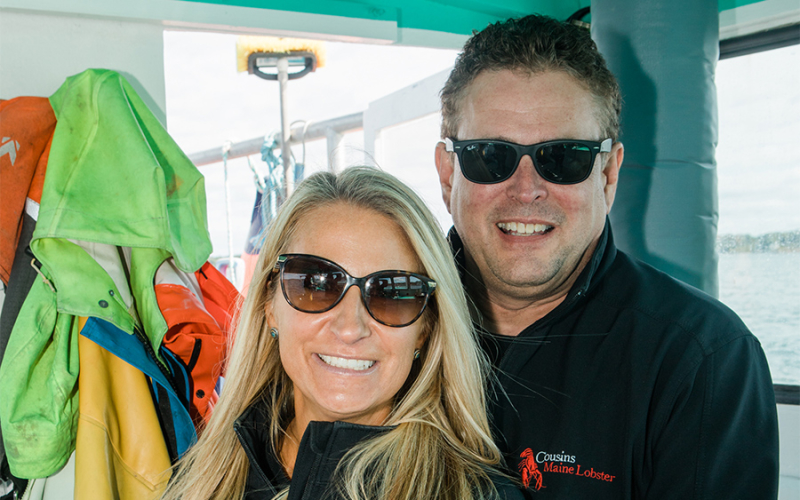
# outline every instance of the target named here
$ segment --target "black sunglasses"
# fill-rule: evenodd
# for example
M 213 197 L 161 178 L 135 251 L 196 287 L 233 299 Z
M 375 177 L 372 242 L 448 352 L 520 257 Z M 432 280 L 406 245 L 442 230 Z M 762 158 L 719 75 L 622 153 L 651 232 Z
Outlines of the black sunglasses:
M 546 181 L 557 184 L 574 184 L 582 182 L 590 175 L 597 153 L 610 152 L 613 142 L 610 138 L 600 142 L 576 140 L 558 140 L 525 146 L 505 141 L 485 139 L 458 141 L 445 138 L 446 151 L 456 153 L 464 176 L 471 182 L 482 184 L 500 183 L 510 178 L 516 170 L 523 156 L 528 155 L 532 158 L 536 171 Z
M 279 271 L 282 290 L 286 301 L 296 310 L 308 313 L 320 313 L 328 311 L 337 305 L 351 286 L 357 286 L 361 291 L 362 300 L 371 317 L 380 323 L 392 327 L 402 327 L 410 325 L 420 317 L 436 287 L 436 282 L 423 275 L 400 270 L 382 270 L 360 278 L 355 278 L 334 262 L 317 256 L 302 254 L 285 254 L 279 256 L 273 271 Z

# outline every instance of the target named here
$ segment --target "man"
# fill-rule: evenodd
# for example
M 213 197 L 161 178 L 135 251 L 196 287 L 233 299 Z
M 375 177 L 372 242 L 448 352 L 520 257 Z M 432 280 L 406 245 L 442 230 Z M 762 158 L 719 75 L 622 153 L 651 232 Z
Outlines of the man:
M 776 498 L 778 471 L 776 406 L 769 371 L 760 344 L 734 313 L 712 298 L 616 250 L 607 217 L 613 203 L 624 150 L 618 139 L 621 102 L 618 86 L 586 30 L 536 15 L 490 26 L 468 40 L 442 93 L 442 139 L 435 152 L 444 201 L 455 221 L 449 237 L 467 290 L 476 307 L 475 319 L 498 377 L 491 410 L 499 445 L 529 491 L 549 498 L 750 499 Z

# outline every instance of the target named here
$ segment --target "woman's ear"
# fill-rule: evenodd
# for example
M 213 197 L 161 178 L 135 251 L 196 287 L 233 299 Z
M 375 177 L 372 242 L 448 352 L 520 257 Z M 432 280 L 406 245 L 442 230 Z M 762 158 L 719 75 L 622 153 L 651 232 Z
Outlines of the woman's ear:
M 428 341 L 437 325 L 438 318 L 438 311 L 431 310 L 431 306 L 429 303 L 429 310 L 425 311 L 422 316 L 416 321 L 424 321 L 423 326 L 417 339 L 415 345 L 415 349 L 422 349 Z
M 267 327 L 277 327 L 275 315 L 274 314 L 272 301 L 268 301 L 264 307 L 264 311 L 266 322 Z
M 415 345 L 415 349 L 421 350 L 426 343 L 430 335 L 430 328 L 424 328 L 420 333 L 416 341 Z

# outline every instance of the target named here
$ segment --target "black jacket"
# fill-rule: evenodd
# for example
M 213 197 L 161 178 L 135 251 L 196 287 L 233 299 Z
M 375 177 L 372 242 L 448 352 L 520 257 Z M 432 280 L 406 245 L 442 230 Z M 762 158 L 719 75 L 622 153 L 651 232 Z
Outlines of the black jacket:
M 342 422 L 311 422 L 302 437 L 291 481 L 287 477 L 270 444 L 268 427 L 269 418 L 266 404 L 259 402 L 247 409 L 235 422 L 234 429 L 250 462 L 250 466 L 246 485 L 245 500 L 270 500 L 286 486 L 290 486 L 288 500 L 335 500 L 341 498 L 331 484 L 331 478 L 337 466 L 346 453 L 361 441 L 391 430 L 393 427 L 379 427 L 358 425 Z M 502 500 L 523 500 L 523 494 L 507 479 L 497 477 L 494 482 Z
M 571 499 L 776 499 L 778 478 L 778 428 L 774 394 L 768 366 L 759 342 L 733 312 L 718 301 L 615 249 L 608 222 L 595 253 L 560 306 L 512 338 L 483 332 L 482 343 L 496 370 L 500 387 L 493 390 L 491 415 L 498 443 L 510 467 L 520 473 L 535 497 Z M 454 229 L 449 236 L 458 262 L 463 266 L 463 246 Z

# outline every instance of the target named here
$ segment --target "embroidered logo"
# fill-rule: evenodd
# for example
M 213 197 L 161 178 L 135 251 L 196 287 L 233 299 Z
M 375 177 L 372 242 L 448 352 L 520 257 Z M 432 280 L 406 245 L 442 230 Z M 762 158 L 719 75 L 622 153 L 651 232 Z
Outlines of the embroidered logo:
M 602 471 L 598 471 L 593 467 L 588 467 L 577 460 L 575 455 L 569 455 L 564 452 L 558 453 L 549 453 L 544 451 L 534 452 L 531 448 L 527 448 L 520 454 L 521 460 L 518 465 L 518 469 L 521 475 L 522 482 L 525 487 L 537 491 L 543 488 L 544 473 L 554 473 L 581 477 L 610 483 L 614 481 L 617 477 Z
M 10 162 L 13 167 L 17 156 L 17 152 L 20 148 L 19 143 L 9 137 L 2 137 L 2 144 L 0 144 L 0 157 L 1 157 L 7 154 L 9 155 Z
M 535 460 L 533 452 L 529 447 L 522 452 L 520 456 L 522 459 L 518 465 L 518 469 L 521 474 L 523 486 L 526 488 L 531 488 L 538 491 L 543 488 L 543 478 L 541 473 Z M 530 485 L 533 481 L 533 486 Z

